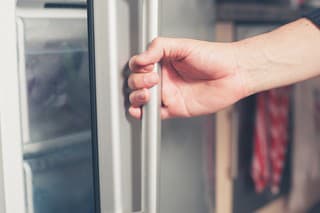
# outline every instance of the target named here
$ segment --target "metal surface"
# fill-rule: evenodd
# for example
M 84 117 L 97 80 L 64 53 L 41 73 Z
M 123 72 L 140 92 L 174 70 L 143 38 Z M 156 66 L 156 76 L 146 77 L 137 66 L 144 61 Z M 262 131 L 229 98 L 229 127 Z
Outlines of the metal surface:
M 207 150 L 207 147 L 203 148 L 201 141 L 206 140 L 206 134 L 213 134 L 215 130 L 206 128 L 206 118 L 200 117 L 201 118 L 164 120 L 162 123 L 161 160 L 160 197 L 160 212 L 167 213 L 205 213 L 214 212 L 214 210 L 209 208 L 207 200 L 208 199 L 207 189 L 214 190 L 214 188 L 210 188 L 210 184 L 204 181 L 206 175 L 208 175 L 208 171 L 203 169 L 204 165 L 203 160 L 206 157 L 208 162 L 209 160 L 203 150 Z M 210 0 L 162 0 L 161 5 L 162 9 L 160 22 L 161 36 L 170 37 L 181 37 L 213 41 L 214 37 L 214 1 Z M 205 135 L 203 129 L 208 129 Z M 207 118 L 213 117 L 213 115 L 208 115 Z
M 6 208 L 5 202 L 4 181 L 3 177 L 4 179 L 3 168 L 2 163 L 0 163 L 0 212 L 5 212 L 5 206 Z M 0 162 L 2 162 L 2 154 L 0 154 Z M 0 129 L 0 145 L 1 143 L 1 128 Z M 0 153 L 2 153 L 2 146 L 0 146 Z M 1 113 L 0 116 L 1 118 Z M 0 125 L 1 126 L 1 122 Z
M 1 2 L 0 13 L 0 45 L 3 51 L 0 51 L 1 64 L 4 69 L 0 73 L 0 86 L 1 134 L 1 165 L 3 174 L 4 188 L 3 193 L 5 200 L 5 204 L 0 206 L 5 206 L 5 212 L 9 213 L 13 212 L 24 213 L 25 211 L 24 189 L 23 178 L 22 147 L 21 140 L 22 136 L 21 131 L 21 125 L 19 105 L 19 92 L 17 47 L 15 13 L 15 1 L 6 0 Z
M 123 0 L 117 1 L 112 0 L 106 1 L 94 0 L 94 9 L 95 39 L 97 108 L 100 178 L 101 212 L 131 212 L 131 195 L 139 197 L 138 193 L 131 193 L 130 178 L 130 144 L 139 137 L 137 123 L 125 117 L 125 108 L 121 106 L 124 98 L 121 94 L 122 87 L 121 82 L 122 71 L 131 55 L 137 52 L 136 46 L 137 41 L 136 24 L 137 16 L 135 2 Z M 159 201 L 161 212 L 171 213 L 182 212 L 186 213 L 201 212 L 208 212 L 205 205 L 206 197 L 203 189 L 206 185 L 203 180 L 202 165 L 203 154 L 200 142 L 203 138 L 201 131 L 203 119 L 175 120 L 165 122 L 163 134 L 161 159 L 162 165 L 161 195 L 158 199 L 148 196 L 149 209 L 157 207 Z M 213 1 L 201 0 L 174 1 L 166 0 L 164 13 L 156 16 L 163 20 L 162 35 L 171 36 L 187 37 L 210 40 L 212 34 L 210 26 L 212 13 L 210 6 Z M 10 121 L 8 126 L 0 128 L 6 132 L 2 138 L 6 139 L 2 147 L 4 171 L 10 170 L 5 179 L 12 183 L 19 179 L 19 172 L 22 168 L 20 145 L 19 127 L 18 93 L 15 89 L 18 84 L 16 72 L 2 72 L 1 85 L 5 90 L 1 89 L 1 100 L 6 100 L 5 106 L 11 106 L 6 108 L 1 107 L 1 113 L 9 113 L 0 120 Z M 3 65 L 8 70 L 16 70 L 14 58 L 16 58 L 14 45 L 13 26 L 7 28 L 5 23 L 1 29 L 6 30 L 0 35 L 9 39 L 1 39 L 4 48 L 9 51 L 1 53 L 4 59 Z M 11 209 L 11 212 L 23 212 L 24 207 L 23 200 L 23 185 L 18 183 L 7 189 L 8 194 L 11 190 L 15 202 L 6 202 L 13 207 L 23 209 Z M 5 17 L 11 10 L 7 10 L 6 5 L 8 1 L 2 4 L 0 16 L 4 22 L 9 21 L 8 17 L 14 19 L 13 15 Z M 151 187 L 145 187 L 149 194 L 156 195 L 155 184 L 158 180 L 154 177 L 153 181 L 149 181 Z M 146 144 L 145 150 L 150 148 L 149 157 L 156 159 L 156 149 Z M 157 169 L 153 168 L 148 172 L 155 173 Z M 157 137 L 156 134 L 149 132 L 151 137 Z M 194 16 L 185 16 L 185 14 L 198 14 Z M 147 163 L 156 164 L 157 160 Z M 8 179 L 10 173 L 14 178 Z M 10 94 L 2 94 L 6 92 L 10 90 Z M 11 55 L 11 60 L 5 60 Z M 10 141 L 8 136 L 9 132 L 11 134 Z M 138 151 L 132 155 L 139 155 Z M 53 14 L 53 10 L 47 12 Z M 156 26 L 151 24 L 151 28 Z
M 99 166 L 100 206 L 102 213 L 112 212 L 119 213 L 129 211 L 124 203 L 124 197 L 129 195 L 123 193 L 123 180 L 124 176 L 122 172 L 120 130 L 119 112 L 120 108 L 119 102 L 120 93 L 118 89 L 120 80 L 118 73 L 118 55 L 117 19 L 117 1 L 113 0 L 103 1 L 93 0 L 93 10 L 91 14 L 95 28 L 90 30 L 94 30 L 94 48 L 93 48 L 95 59 L 95 70 L 97 125 Z
M 208 186 L 204 180 L 203 158 L 205 158 L 201 142 L 206 138 L 203 132 L 205 118 L 195 118 L 193 119 L 176 119 L 163 122 L 162 129 L 160 175 L 160 195 L 158 199 L 160 212 L 167 213 L 192 213 L 197 212 L 202 213 L 211 212 L 207 206 L 207 190 L 205 190 Z M 127 63 L 131 56 L 143 50 L 139 48 L 139 43 L 144 42 L 143 49 L 146 47 L 146 40 L 139 33 L 139 28 L 143 28 L 142 20 L 144 16 L 138 6 L 138 0 L 117 0 L 117 27 L 116 27 L 118 55 L 117 73 L 118 77 L 118 91 L 125 92 L 118 98 L 119 110 L 120 133 L 122 179 L 123 191 L 122 196 L 125 212 L 142 212 L 147 213 L 145 208 L 141 207 L 141 148 L 140 123 L 127 115 L 124 105 L 128 107 L 127 92 L 125 85 L 128 72 Z M 100 147 L 109 154 L 101 164 L 99 170 L 106 170 L 102 173 L 111 176 L 100 177 L 104 183 L 103 187 L 111 187 L 103 190 L 105 194 L 101 201 L 102 205 L 111 212 L 115 212 L 114 207 L 114 198 L 112 176 L 113 172 L 112 165 L 112 157 L 109 125 L 110 119 L 110 103 L 109 66 L 109 33 L 116 32 L 110 30 L 107 5 L 108 1 L 95 0 L 94 4 L 95 42 L 95 50 L 96 62 L 100 63 L 97 68 L 97 90 L 97 96 L 100 107 L 98 114 L 99 122 L 105 122 L 103 129 L 99 129 L 106 139 Z M 213 40 L 213 0 L 164 0 L 160 2 L 163 8 L 159 15 L 161 25 L 160 32 L 162 36 L 194 38 L 198 39 Z M 187 16 L 185 14 L 197 14 Z
M 19 74 L 20 96 L 21 113 L 22 131 L 22 142 L 25 143 L 30 141 L 30 137 L 29 118 L 28 100 L 27 88 L 27 84 L 25 56 L 25 33 L 24 24 L 21 18 L 17 17 L 17 33 L 19 49 L 18 53 L 19 55 Z
M 155 213 L 159 212 L 159 184 L 160 172 L 159 161 L 161 137 L 161 132 L 160 109 L 161 104 L 160 95 L 160 89 L 158 85 L 150 89 L 150 102 L 144 106 L 143 110 L 142 125 L 142 206 L 145 213 Z M 145 25 L 144 31 L 145 35 L 145 41 L 149 43 L 154 39 L 159 36 L 159 0 L 144 0 L 144 3 L 142 4 L 143 22 Z M 156 63 L 154 71 L 160 73 L 160 66 Z M 141 38 L 144 42 L 144 37 Z

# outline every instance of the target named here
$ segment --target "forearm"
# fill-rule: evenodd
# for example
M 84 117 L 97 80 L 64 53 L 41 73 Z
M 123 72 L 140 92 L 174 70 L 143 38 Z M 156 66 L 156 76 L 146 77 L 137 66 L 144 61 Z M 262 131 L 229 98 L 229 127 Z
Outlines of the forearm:
M 243 82 L 246 86 L 248 91 L 248 95 L 265 90 L 294 83 L 320 75 L 320 29 L 307 19 L 299 19 L 274 31 L 241 41 L 235 43 L 236 48 L 238 65 L 237 69 L 241 73 Z

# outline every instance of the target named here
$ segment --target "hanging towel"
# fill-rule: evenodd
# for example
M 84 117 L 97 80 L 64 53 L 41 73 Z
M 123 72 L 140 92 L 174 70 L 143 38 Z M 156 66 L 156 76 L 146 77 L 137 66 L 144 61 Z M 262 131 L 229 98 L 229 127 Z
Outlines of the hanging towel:
M 254 138 L 254 149 L 252 164 L 252 172 L 251 172 L 255 187 L 256 192 L 260 192 L 264 190 L 266 186 L 269 181 L 269 167 L 268 162 L 269 164 L 268 157 L 268 149 L 266 125 L 266 118 L 267 114 L 266 109 L 267 94 L 268 93 L 264 92 L 257 95 L 257 105 L 255 121 Z
M 288 86 L 283 88 L 275 89 L 268 92 L 268 101 L 269 125 L 268 129 L 269 135 L 270 145 L 269 149 L 271 169 L 271 191 L 275 194 L 279 192 L 280 184 L 282 176 L 288 144 L 288 135 L 289 113 L 289 90 Z
M 290 87 L 283 87 L 258 94 L 257 99 L 255 123 L 254 136 L 254 145 L 252 163 L 252 168 L 251 172 L 256 192 L 259 193 L 263 191 L 270 186 L 273 193 L 278 193 L 282 176 L 288 142 L 288 131 L 289 109 L 289 105 Z

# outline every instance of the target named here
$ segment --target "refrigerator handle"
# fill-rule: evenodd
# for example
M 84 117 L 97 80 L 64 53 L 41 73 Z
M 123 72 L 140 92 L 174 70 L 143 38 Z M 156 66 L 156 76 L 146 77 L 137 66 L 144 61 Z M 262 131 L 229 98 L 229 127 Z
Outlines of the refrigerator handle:
M 156 86 L 150 89 L 150 102 L 143 107 L 142 126 L 142 168 L 142 209 L 144 213 L 159 213 L 159 172 L 160 168 L 159 161 L 161 134 L 161 126 L 160 109 L 161 103 L 160 86 Z M 159 0 L 140 0 L 140 37 L 141 51 L 144 51 L 149 43 L 159 35 Z M 156 64 L 153 72 L 158 72 L 160 75 L 160 65 Z

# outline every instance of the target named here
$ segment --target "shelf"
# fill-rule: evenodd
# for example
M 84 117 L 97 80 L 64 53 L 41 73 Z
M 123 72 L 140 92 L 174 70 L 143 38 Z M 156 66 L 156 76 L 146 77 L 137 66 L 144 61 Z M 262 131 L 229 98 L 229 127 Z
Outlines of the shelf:
M 26 55 L 50 55 L 54 54 L 54 55 L 58 54 L 59 55 L 65 54 L 80 53 L 88 53 L 88 49 L 82 48 L 75 48 L 71 49 L 64 49 L 58 50 L 60 49 L 52 50 L 40 50 L 32 51 L 28 50 L 26 51 Z
M 305 13 L 312 9 L 302 9 L 297 10 L 289 7 L 289 6 L 269 4 L 249 3 L 222 3 L 217 5 L 216 14 L 217 12 L 217 21 L 222 21 L 245 22 L 278 22 L 284 23 L 292 21 L 300 17 Z
M 24 157 L 25 159 L 32 158 L 36 156 L 40 156 L 59 150 L 65 149 L 65 148 L 81 144 L 85 144 L 86 143 L 90 144 L 91 140 L 91 132 L 92 131 L 88 130 L 82 132 L 57 138 L 44 141 L 25 143 L 23 146 Z

